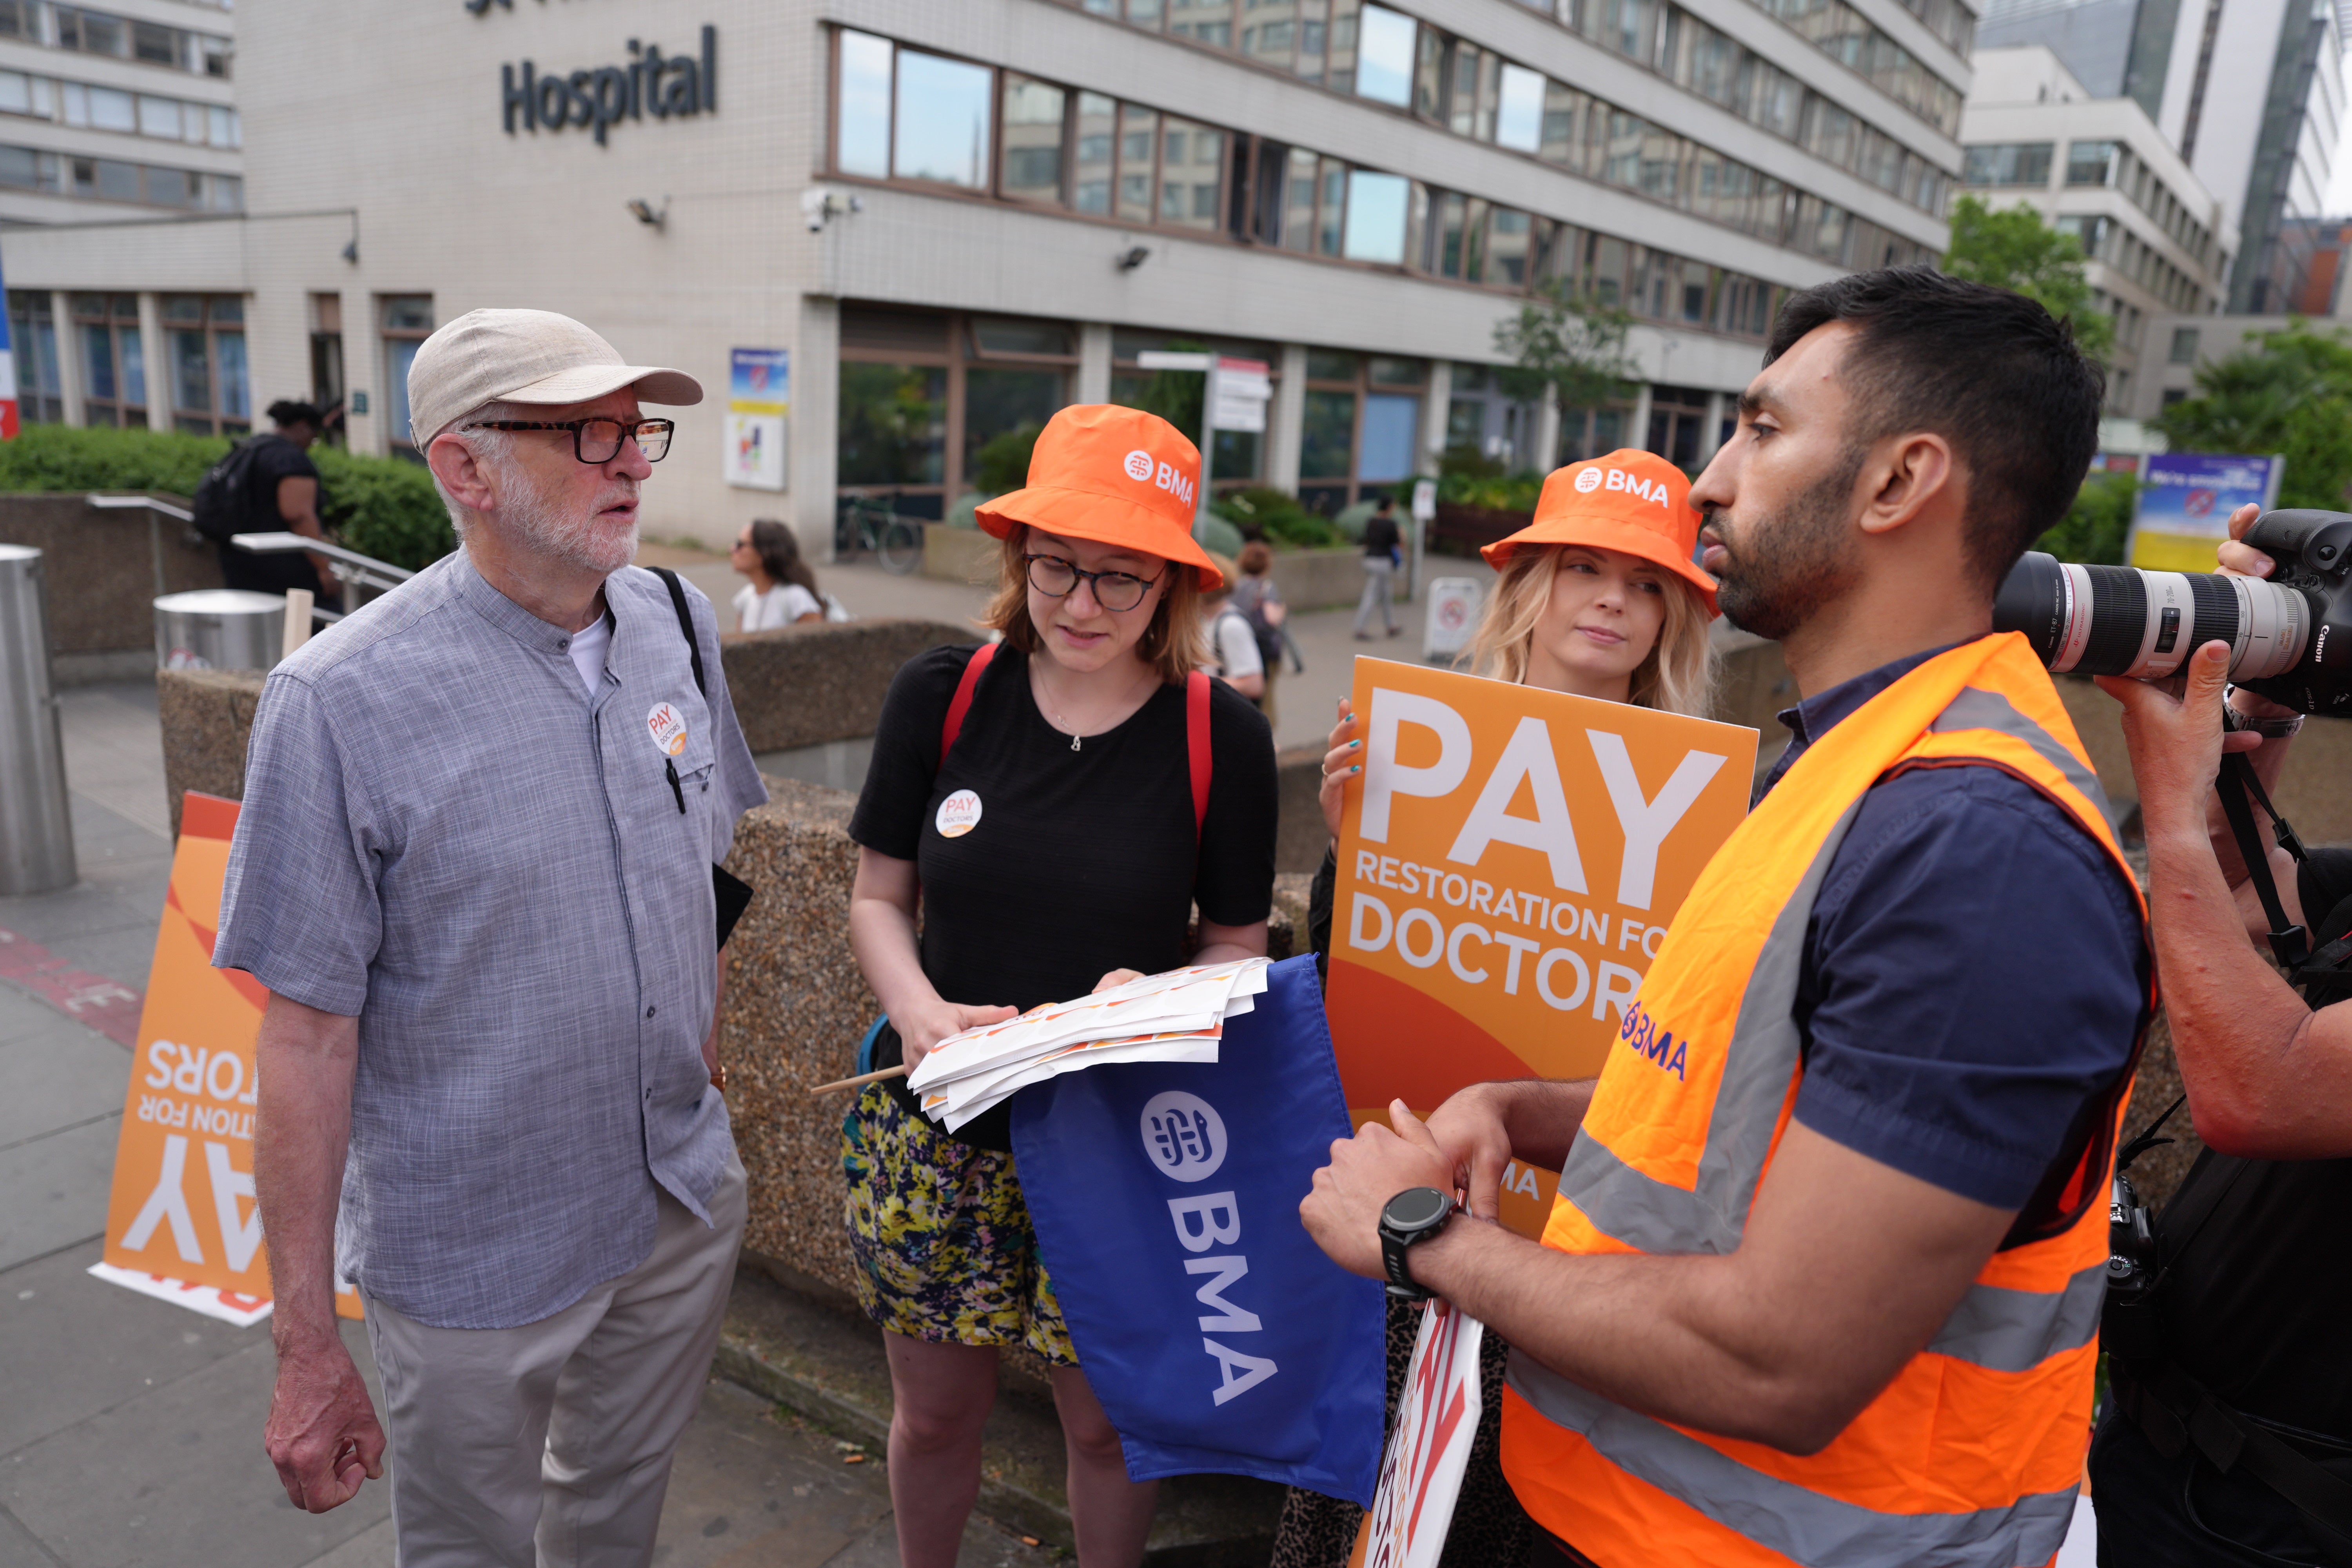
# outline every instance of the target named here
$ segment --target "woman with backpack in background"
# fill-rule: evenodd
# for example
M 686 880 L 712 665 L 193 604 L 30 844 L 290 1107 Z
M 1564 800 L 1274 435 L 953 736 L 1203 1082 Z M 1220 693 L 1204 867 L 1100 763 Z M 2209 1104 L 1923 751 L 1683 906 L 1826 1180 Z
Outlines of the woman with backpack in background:
M 1269 679 L 1252 626 L 1232 600 L 1240 574 L 1232 562 L 1215 552 L 1208 552 L 1220 574 L 1219 586 L 1204 596 L 1202 604 L 1210 672 L 1263 710 Z
M 914 1067 L 942 1037 L 1143 973 L 1265 954 L 1274 861 L 1277 790 L 1269 727 L 1241 696 L 1203 673 L 1199 597 L 1220 576 L 1190 531 L 1200 463 L 1194 447 L 1164 420 L 1127 407 L 1065 407 L 1038 437 L 1024 488 L 982 505 L 978 525 L 1003 542 L 997 594 L 983 620 L 1002 642 L 919 654 L 895 678 L 877 727 L 869 772 L 848 832 L 861 847 L 849 917 L 854 952 L 885 1013 L 873 1065 Z M 995 1394 L 998 1346 L 1024 1342 L 1048 1363 L 1066 1443 L 1072 1521 L 1084 1568 L 1124 1568 L 1140 1562 L 1157 1486 L 1129 1481 L 1118 1436 L 1087 1383 L 1041 1262 L 1010 1150 L 1010 1107 L 999 1107 L 949 1136 L 925 1118 L 902 1078 L 866 1088 L 844 1125 L 846 1215 L 861 1305 L 884 1330 L 895 1397 L 887 1461 L 901 1560 L 909 1568 L 949 1568 L 980 1487 L 982 1428 Z M 1193 905 L 1200 912 L 1198 951 L 1184 948 Z
M 1241 576 L 1233 587 L 1231 605 L 1247 621 L 1255 638 L 1263 668 L 1264 689 L 1257 705 L 1271 727 L 1278 722 L 1274 696 L 1286 645 L 1283 626 L 1288 612 L 1270 574 L 1273 552 L 1262 541 L 1245 542 L 1236 560 Z
M 1660 457 L 1628 448 L 1557 469 L 1547 479 L 1530 525 L 1481 551 L 1500 574 L 1486 600 L 1468 656 L 1475 673 L 1485 678 L 1698 717 L 1707 716 L 1714 683 L 1708 626 L 1717 613 L 1715 581 L 1692 563 L 1701 520 L 1687 503 L 1690 479 Z M 1490 1332 L 1481 1347 L 1483 1411 L 1442 1563 L 1444 1568 L 1476 1568 L 1526 1561 L 1533 1527 L 1503 1477 L 1499 1462 L 1499 1394 L 1507 1345 Z M 1338 1568 L 1348 1562 L 1363 1510 L 1350 1502 L 1293 1488 L 1282 1516 L 1270 1568 Z M 1319 804 L 1336 846 L 1346 791 L 1362 778 L 1362 747 L 1349 700 L 1341 699 L 1324 765 Z M 1337 868 L 1336 848 L 1328 851 L 1310 888 L 1307 935 L 1319 962 L 1328 961 Z M 1389 1394 L 1392 1410 L 1418 1328 L 1419 1310 L 1391 1301 L 1388 1337 Z M 1612 470 L 1625 489 L 1607 488 Z

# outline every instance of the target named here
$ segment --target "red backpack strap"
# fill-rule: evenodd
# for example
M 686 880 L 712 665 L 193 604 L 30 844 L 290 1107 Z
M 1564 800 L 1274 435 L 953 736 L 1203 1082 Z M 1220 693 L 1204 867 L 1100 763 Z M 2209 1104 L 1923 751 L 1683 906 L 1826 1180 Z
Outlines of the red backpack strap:
M 945 715 L 942 726 L 939 760 L 942 766 L 960 732 L 973 699 L 979 679 L 990 663 L 999 645 L 995 643 L 984 643 L 974 650 L 967 663 Z
M 1210 718 L 1211 679 L 1204 671 L 1195 670 L 1188 675 L 1186 699 L 1187 747 L 1197 838 L 1203 826 L 1213 771 Z

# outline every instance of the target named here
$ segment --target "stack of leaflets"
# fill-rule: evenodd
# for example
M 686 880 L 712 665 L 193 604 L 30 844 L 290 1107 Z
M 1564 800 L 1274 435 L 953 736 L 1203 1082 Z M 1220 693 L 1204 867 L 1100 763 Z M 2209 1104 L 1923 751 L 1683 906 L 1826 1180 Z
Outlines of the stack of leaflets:
M 1265 989 L 1268 961 L 1263 957 L 1166 972 L 1070 1001 L 1044 1005 L 1011 1020 L 970 1030 L 940 1040 L 908 1078 L 926 1113 L 952 1132 L 1024 1088 L 1063 1073 L 1111 1062 L 1216 1063 L 1224 1019 L 1252 1011 L 1255 996 Z

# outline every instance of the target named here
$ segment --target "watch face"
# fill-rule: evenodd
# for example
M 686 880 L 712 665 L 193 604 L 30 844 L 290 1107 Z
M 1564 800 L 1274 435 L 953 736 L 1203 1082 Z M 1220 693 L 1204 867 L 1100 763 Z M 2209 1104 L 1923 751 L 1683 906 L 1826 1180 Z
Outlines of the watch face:
M 1385 1207 L 1383 1217 L 1390 1226 L 1401 1231 L 1414 1231 L 1433 1224 L 1445 1217 L 1453 1207 L 1450 1195 L 1437 1189 L 1425 1187 L 1408 1190 L 1394 1196 Z

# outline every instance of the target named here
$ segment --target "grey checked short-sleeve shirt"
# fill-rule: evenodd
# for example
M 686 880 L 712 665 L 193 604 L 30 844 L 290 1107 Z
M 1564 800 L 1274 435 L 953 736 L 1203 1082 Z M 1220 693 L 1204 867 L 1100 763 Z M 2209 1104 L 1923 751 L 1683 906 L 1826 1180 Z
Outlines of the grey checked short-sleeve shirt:
M 270 673 L 255 721 L 214 963 L 248 971 L 276 994 L 360 1021 L 350 1145 L 337 1228 L 339 1271 L 400 1311 L 435 1327 L 501 1328 L 536 1322 L 643 1261 L 656 1235 L 656 1184 L 701 1216 L 732 1145 L 727 1113 L 699 1057 L 715 1009 L 715 910 L 709 867 L 726 855 L 738 815 L 766 798 L 728 699 L 710 603 L 688 588 L 710 696 L 700 697 L 667 589 L 648 572 L 625 567 L 604 584 L 614 628 L 600 688 L 590 697 L 569 654 L 570 634 L 526 612 L 483 580 L 460 550 L 316 638 Z

